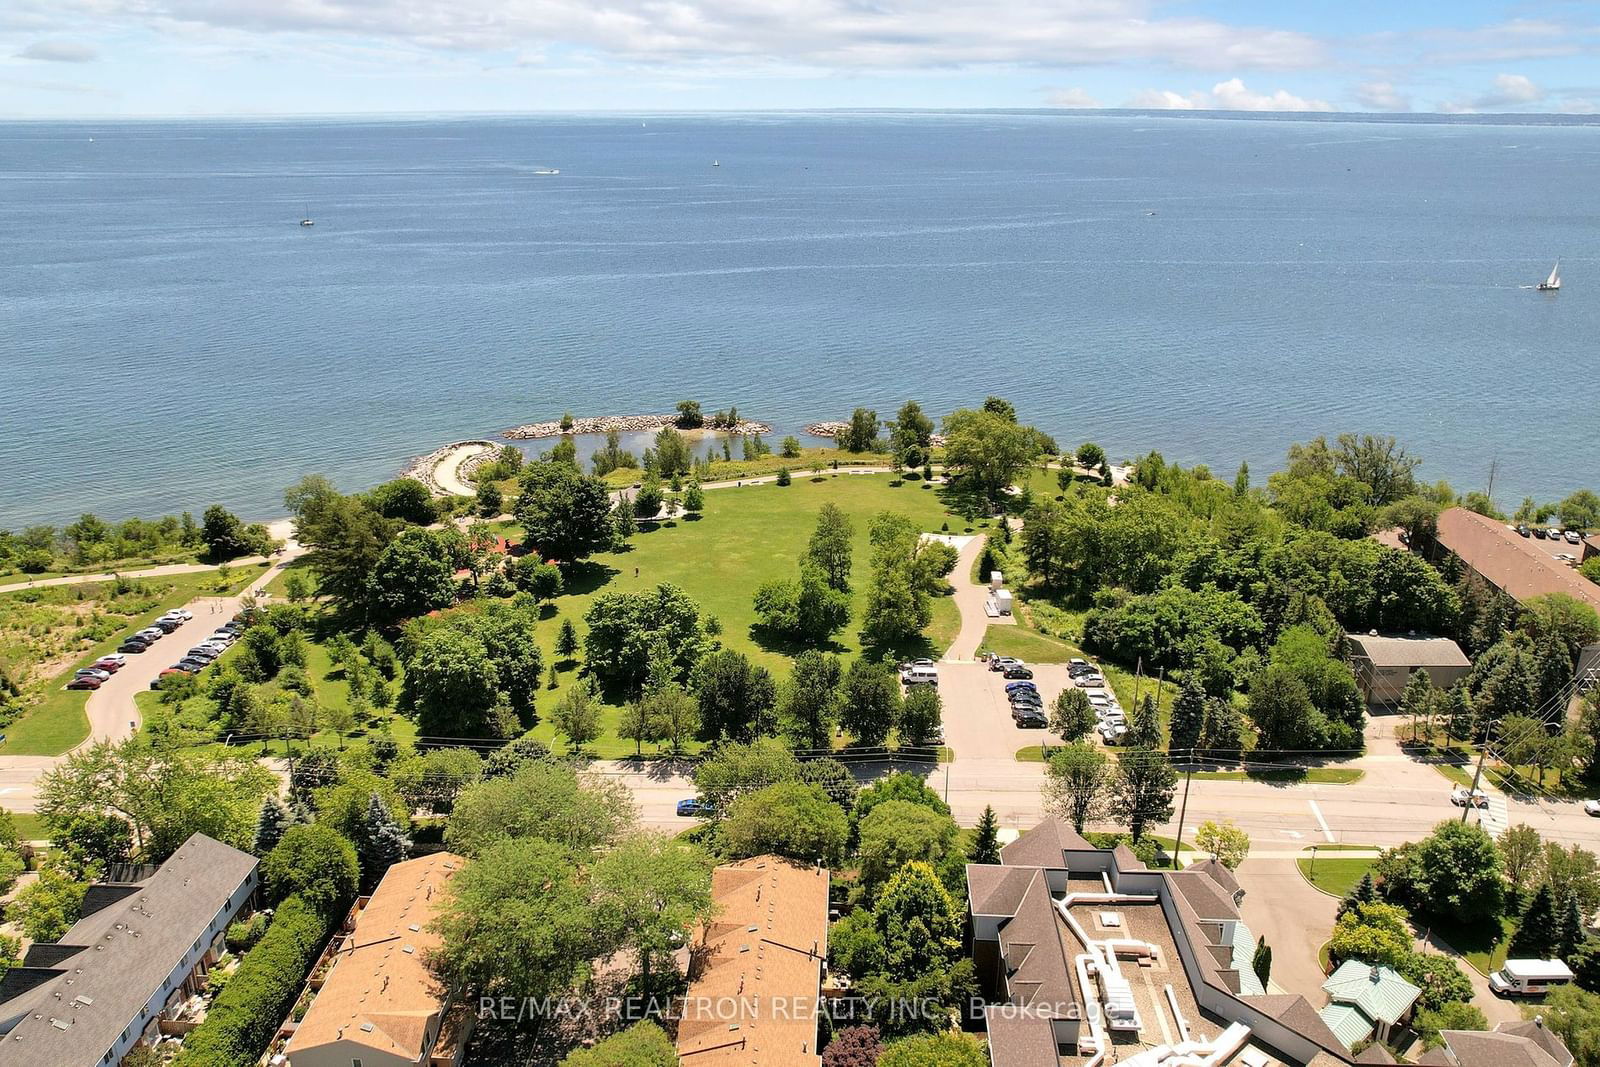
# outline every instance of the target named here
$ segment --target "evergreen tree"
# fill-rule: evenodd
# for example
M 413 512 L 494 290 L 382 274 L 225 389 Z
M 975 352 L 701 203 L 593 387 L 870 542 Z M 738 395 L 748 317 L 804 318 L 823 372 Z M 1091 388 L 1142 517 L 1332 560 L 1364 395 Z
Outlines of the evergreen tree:
M 613 539 L 619 545 L 624 544 L 630 540 L 637 532 L 638 527 L 631 506 L 625 501 L 620 501 L 613 510 Z
M 1348 912 L 1356 911 L 1360 905 L 1377 902 L 1378 896 L 1376 885 L 1369 870 L 1341 901 L 1336 914 L 1336 920 Z
M 1196 671 L 1191 670 L 1172 706 L 1169 728 L 1170 734 L 1170 751 L 1185 756 L 1199 745 L 1205 722 L 1207 696 Z
M 789 486 L 792 481 L 792 477 L 787 467 L 779 469 L 775 481 L 777 486 L 784 487 Z
M 701 512 L 704 507 L 704 498 L 703 491 L 698 479 L 690 482 L 684 494 L 683 505 L 685 511 L 692 514 Z
M 1554 958 L 1565 960 L 1574 955 L 1585 938 L 1584 924 L 1580 906 L 1575 893 L 1570 892 L 1565 895 L 1556 926 Z
M 274 793 L 268 796 L 261 809 L 255 833 L 252 850 L 258 857 L 266 855 L 281 839 L 284 832 L 293 822 L 293 817 L 284 802 Z
M 575 627 L 570 618 L 564 618 L 558 633 L 555 648 L 556 652 L 561 658 L 569 660 L 575 656 L 579 648 L 579 643 Z
M 410 847 L 408 837 L 378 793 L 374 791 L 370 796 L 366 812 L 358 828 L 357 852 L 360 867 L 362 892 L 371 892 L 390 866 L 405 859 Z
M 1248 462 L 1242 462 L 1238 470 L 1234 483 L 1234 490 L 1236 494 L 1242 496 L 1248 492 L 1250 485 L 1250 476 Z
M 1252 957 L 1252 969 L 1259 979 L 1264 988 L 1268 985 L 1270 975 L 1272 959 L 1272 949 L 1265 942 L 1264 937 L 1258 937 L 1258 942 Z
M 1426 671 L 1419 669 L 1413 671 L 1402 693 L 1400 700 L 1400 712 L 1411 719 L 1413 741 L 1424 732 L 1431 732 L 1434 705 L 1435 701 L 1433 686 Z
M 995 865 L 1001 863 L 997 816 L 992 806 L 986 806 L 977 828 L 969 858 L 972 863 Z
M 1138 702 L 1129 721 L 1129 727 L 1126 741 L 1129 746 L 1151 749 L 1159 749 L 1161 745 L 1161 730 L 1158 711 L 1154 697 L 1146 694 Z
M 1554 951 L 1556 938 L 1554 907 L 1549 886 L 1541 886 L 1531 899 L 1508 946 L 1508 957 L 1520 959 L 1549 959 Z

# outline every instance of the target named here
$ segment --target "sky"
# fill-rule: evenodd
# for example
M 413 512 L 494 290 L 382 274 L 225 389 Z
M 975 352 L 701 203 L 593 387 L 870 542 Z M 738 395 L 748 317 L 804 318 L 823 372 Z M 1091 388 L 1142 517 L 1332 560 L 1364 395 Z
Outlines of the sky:
M 1149 108 L 1367 112 L 1600 113 L 1600 0 L 1546 0 L 1540 4 L 1453 0 L 1000 0 L 0 0 L 0 118 L 879 108 Z

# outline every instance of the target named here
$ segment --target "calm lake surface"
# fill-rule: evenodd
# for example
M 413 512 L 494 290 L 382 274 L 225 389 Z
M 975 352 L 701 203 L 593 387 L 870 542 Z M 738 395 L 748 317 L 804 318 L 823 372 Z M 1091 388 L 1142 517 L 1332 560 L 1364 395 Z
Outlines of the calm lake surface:
M 939 414 L 999 392 L 1066 445 L 1094 438 L 1118 458 L 1151 448 L 1230 476 L 1241 459 L 1262 479 L 1292 440 L 1347 430 L 1394 433 L 1459 490 L 1483 487 L 1494 459 L 1501 506 L 1600 482 L 1600 127 L 1274 121 L 1054 114 L 788 114 L 363 121 L 8 123 L 0 134 L 0 528 L 69 518 L 88 509 L 110 518 L 226 504 L 255 519 L 282 514 L 281 490 L 304 473 L 323 472 L 349 490 L 392 477 L 411 455 L 558 414 L 658 412 L 687 396 L 773 423 L 780 433 L 866 405 L 887 416 L 907 397 Z M 1556 295 L 1531 290 L 1560 254 L 1566 288 Z

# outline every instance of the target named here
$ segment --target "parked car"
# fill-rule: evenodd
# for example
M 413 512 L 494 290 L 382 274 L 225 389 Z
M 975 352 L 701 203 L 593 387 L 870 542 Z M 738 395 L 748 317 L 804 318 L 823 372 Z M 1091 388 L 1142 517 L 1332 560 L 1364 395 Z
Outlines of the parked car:
M 689 798 L 679 801 L 676 807 L 676 814 L 681 817 L 700 817 L 710 815 L 713 809 L 711 805 L 699 798 Z
M 1007 679 L 1032 679 L 1034 676 L 1032 670 L 1024 666 L 1018 665 L 1007 668 L 1003 673 L 1003 677 Z
M 209 664 L 219 657 L 220 654 L 216 650 L 202 647 L 189 650 L 185 655 L 184 659 L 192 659 L 204 663 Z
M 1102 723 L 1095 729 L 1107 745 L 1119 743 L 1125 736 L 1127 731 L 1125 724 L 1117 723 Z
M 79 668 L 75 673 L 75 677 L 93 677 L 103 682 L 110 678 L 111 672 L 101 669 L 93 667 Z
M 102 679 L 89 675 L 75 676 L 64 688 L 71 690 L 96 690 L 102 686 Z
M 152 628 L 157 629 L 163 634 L 169 634 L 176 631 L 182 624 L 182 621 L 174 618 L 162 617 L 153 622 Z
M 914 666 L 901 673 L 900 680 L 905 686 L 924 685 L 938 686 L 939 682 L 937 669 L 931 666 L 925 667 Z
M 133 636 L 145 638 L 152 642 L 160 639 L 167 632 L 157 627 L 147 627 L 136 632 Z
M 1582 536 L 1577 530 L 1567 530 L 1565 537 L 1566 541 L 1571 544 L 1580 544 L 1582 540 Z
M 1013 703 L 1024 701 L 1041 704 L 1044 702 L 1042 696 L 1036 688 L 1012 690 L 1007 693 L 1008 700 Z
M 1525 524 L 1520 524 L 1515 527 L 1516 532 L 1522 537 L 1527 538 L 1530 536 L 1530 528 Z
M 183 608 L 176 608 L 167 613 L 184 621 L 192 620 L 194 616 L 191 612 Z
M 1033 682 L 1029 680 L 1012 681 L 1005 684 L 1005 692 L 1010 693 L 1026 690 L 1031 691 L 1037 691 L 1037 685 Z
M 152 643 L 141 639 L 129 638 L 120 645 L 117 650 L 119 654 L 139 654 L 144 652 Z
M 1488 804 L 1488 796 L 1483 790 L 1464 787 L 1457 787 L 1451 791 L 1450 796 L 1451 803 L 1456 806 L 1479 808 L 1486 808 Z
M 1012 717 L 1015 725 L 1024 728 L 1046 728 L 1048 721 L 1041 709 L 1034 707 L 1020 706 L 1012 708 Z
M 1547 536 L 1551 540 L 1560 540 L 1564 537 L 1564 532 L 1562 528 L 1558 526 L 1553 526 L 1549 528 Z
M 217 631 L 205 639 L 207 643 L 215 642 L 221 644 L 225 647 L 230 645 L 237 640 L 237 636 L 227 631 Z
M 1080 688 L 1103 688 L 1107 682 L 1101 674 L 1082 674 L 1073 678 L 1073 684 Z
M 105 654 L 100 657 L 100 662 L 111 661 L 117 662 L 120 665 L 125 664 L 126 658 L 125 654 L 113 652 Z
M 222 628 L 235 633 L 241 633 L 248 628 L 248 624 L 236 617 L 224 624 Z
M 126 662 L 125 657 L 119 654 L 112 654 L 95 661 L 91 666 L 109 673 L 116 673 Z
M 1533 527 L 1531 531 L 1533 536 L 1538 539 L 1544 539 L 1548 536 L 1544 527 Z
M 1585 814 L 1591 816 L 1600 816 L 1600 800 L 1589 799 L 1583 802 L 1582 808 Z
M 209 665 L 209 661 L 204 661 L 187 657 L 174 664 L 174 667 L 194 673 L 197 673 Z
M 1009 657 L 996 657 L 991 660 L 990 665 L 991 671 L 1000 672 L 1015 666 L 1024 666 L 1023 661 Z

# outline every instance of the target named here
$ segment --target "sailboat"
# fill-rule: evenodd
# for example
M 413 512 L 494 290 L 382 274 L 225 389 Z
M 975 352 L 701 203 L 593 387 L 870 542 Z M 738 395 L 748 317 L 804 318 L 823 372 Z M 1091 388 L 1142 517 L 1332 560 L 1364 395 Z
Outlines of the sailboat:
M 306 211 L 299 223 L 300 226 L 305 227 L 310 227 L 315 225 L 314 221 L 309 215 L 309 209 L 308 205 Z
M 1559 260 L 1557 260 L 1546 280 L 1536 286 L 1537 290 L 1542 291 L 1559 291 L 1561 284 L 1559 273 Z

